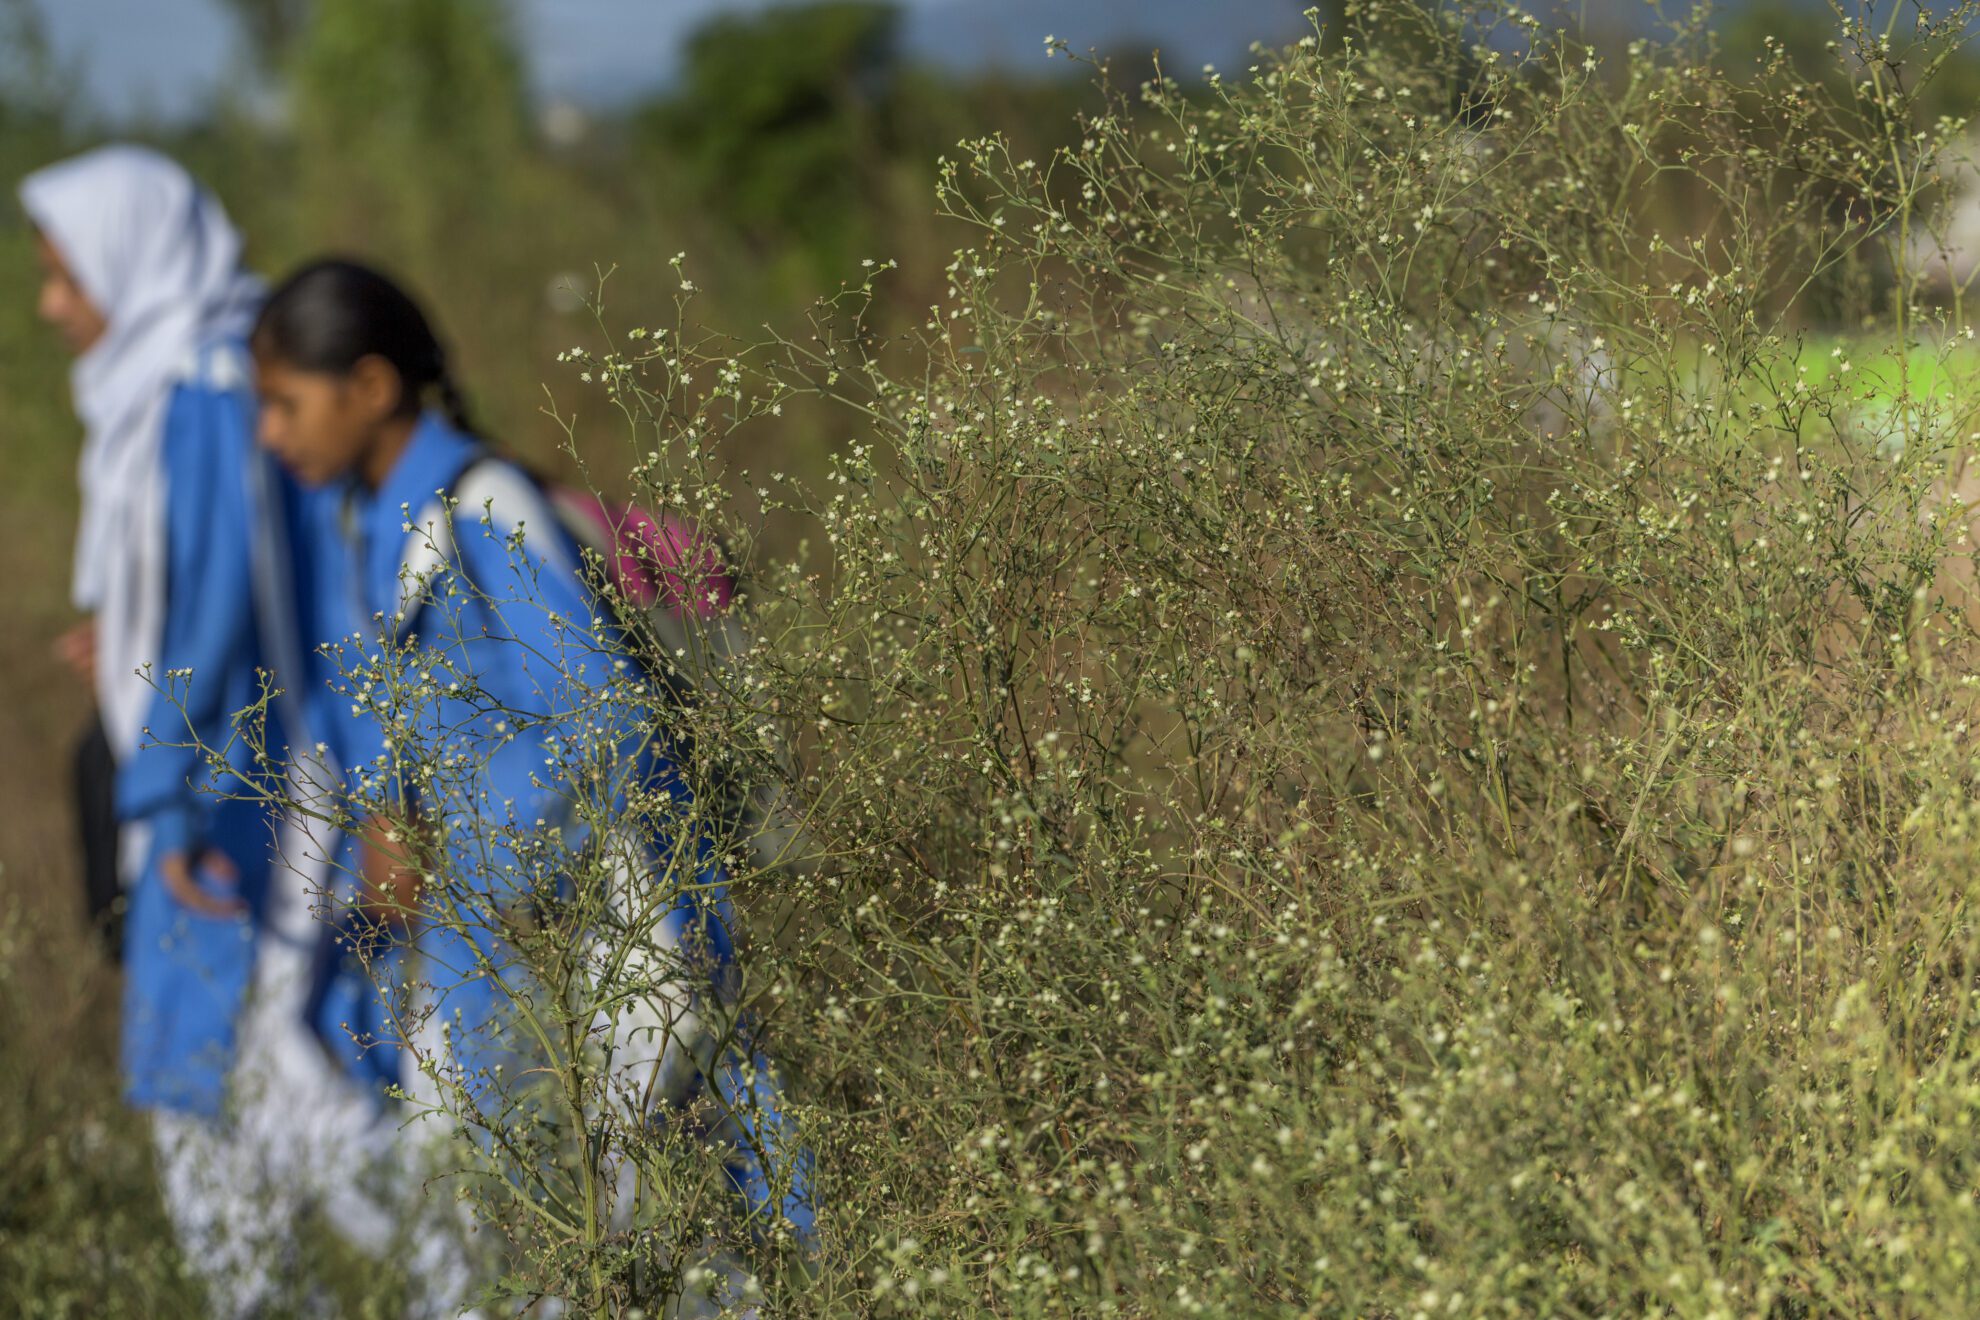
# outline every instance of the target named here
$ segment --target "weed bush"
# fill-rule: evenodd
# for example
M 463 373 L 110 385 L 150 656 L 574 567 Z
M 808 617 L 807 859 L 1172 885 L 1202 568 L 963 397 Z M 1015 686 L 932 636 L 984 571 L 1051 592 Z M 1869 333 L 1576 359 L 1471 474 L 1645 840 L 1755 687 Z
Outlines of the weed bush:
M 732 748 L 759 731 L 797 747 L 815 870 L 753 877 L 763 1017 L 808 1096 L 832 1249 L 801 1309 L 889 1314 L 1946 1314 L 1973 1307 L 1972 1107 L 1970 628 L 1957 564 L 1971 555 L 1959 478 L 1974 426 L 1964 389 L 1909 386 L 1920 349 L 1962 380 L 1960 307 L 1925 306 L 1907 267 L 1954 124 L 1915 122 L 1916 75 L 1963 36 L 1971 10 L 1896 31 L 1841 24 L 1847 85 L 1807 83 L 1782 56 L 1749 71 L 1715 68 L 1702 25 L 1634 46 L 1617 65 L 1517 14 L 1367 4 L 1357 20 L 1191 97 L 1155 80 L 1043 164 L 973 142 L 946 169 L 942 206 L 977 232 L 912 344 L 866 334 L 854 294 L 740 365 L 661 336 L 591 367 L 632 411 L 650 493 L 708 511 L 737 504 L 701 479 L 707 453 L 742 446 L 780 390 L 838 398 L 867 428 L 820 490 L 745 475 L 736 494 L 816 528 L 813 559 L 757 568 L 751 651 L 697 743 Z M 1846 311 L 1853 338 L 1818 371 L 1803 344 L 1811 304 Z

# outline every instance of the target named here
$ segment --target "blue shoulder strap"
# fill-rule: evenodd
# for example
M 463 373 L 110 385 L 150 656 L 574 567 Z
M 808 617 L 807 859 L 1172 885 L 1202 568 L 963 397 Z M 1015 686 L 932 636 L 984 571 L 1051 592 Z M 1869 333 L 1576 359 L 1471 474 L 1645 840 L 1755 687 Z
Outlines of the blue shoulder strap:
M 563 523 L 553 502 L 535 480 L 519 467 L 478 447 L 467 457 L 445 494 L 428 503 L 412 518 L 404 553 L 399 633 L 402 637 L 420 608 L 430 597 L 434 580 L 450 570 L 466 568 L 454 527 L 464 517 L 482 525 L 544 528 L 545 538 L 531 547 L 555 568 L 577 575 L 580 568 L 559 536 Z

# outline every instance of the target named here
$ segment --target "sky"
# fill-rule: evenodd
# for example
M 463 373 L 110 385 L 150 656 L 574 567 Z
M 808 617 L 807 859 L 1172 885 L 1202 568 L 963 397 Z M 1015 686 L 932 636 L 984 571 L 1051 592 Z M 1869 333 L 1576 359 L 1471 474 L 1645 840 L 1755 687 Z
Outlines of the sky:
M 1161 48 L 1171 68 L 1238 65 L 1252 39 L 1284 40 L 1303 31 L 1302 0 L 906 0 L 905 40 L 914 53 L 953 64 L 1064 70 L 1044 60 L 1042 39 L 1048 32 L 1084 46 Z M 232 20 L 218 0 L 30 0 L 40 13 L 59 61 L 80 73 L 90 106 L 107 119 L 182 118 L 197 112 L 240 67 Z M 512 0 L 537 90 L 545 98 L 599 107 L 666 85 L 683 42 L 699 23 L 724 10 L 756 8 L 774 0 Z

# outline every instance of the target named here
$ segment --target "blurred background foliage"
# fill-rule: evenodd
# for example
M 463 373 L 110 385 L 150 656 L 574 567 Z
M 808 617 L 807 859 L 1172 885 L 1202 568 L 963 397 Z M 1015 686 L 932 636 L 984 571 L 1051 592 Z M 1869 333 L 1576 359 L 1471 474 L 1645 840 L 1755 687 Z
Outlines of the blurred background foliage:
M 896 285 L 896 307 L 922 306 L 944 255 L 931 204 L 936 158 L 964 134 L 994 125 L 1034 153 L 1065 137 L 1091 90 L 1074 81 L 988 75 L 964 81 L 911 66 L 898 43 L 899 14 L 887 5 L 841 2 L 718 17 L 689 42 L 680 74 L 662 93 L 609 114 L 532 103 L 512 17 L 501 0 L 347 0 L 307 6 L 288 0 L 235 0 L 259 67 L 276 70 L 273 113 L 240 102 L 165 145 L 180 151 L 229 200 L 271 271 L 324 248 L 362 251 L 406 274 L 434 303 L 464 362 L 464 376 L 493 434 L 542 460 L 562 435 L 542 418 L 544 366 L 560 348 L 591 341 L 588 299 L 608 269 L 610 303 L 650 313 L 678 291 L 669 259 L 684 250 L 702 299 L 698 320 L 747 328 L 832 291 L 867 257 L 896 257 L 922 278 Z M 829 439 L 793 423 L 788 463 L 813 472 Z
M 744 8 L 712 19 L 687 43 L 677 72 L 662 89 L 611 110 L 535 101 L 518 25 L 504 0 L 223 0 L 242 34 L 241 78 L 201 116 L 159 124 L 105 124 L 82 98 L 77 76 L 56 57 L 29 0 L 4 0 L 0 159 L 10 176 L 107 136 L 139 136 L 177 154 L 211 183 L 249 234 L 255 261 L 271 275 L 324 248 L 361 252 L 407 276 L 437 307 L 485 424 L 506 443 L 548 461 L 563 433 L 543 417 L 546 363 L 593 332 L 587 299 L 609 269 L 609 304 L 651 315 L 679 290 L 668 258 L 687 252 L 701 321 L 736 328 L 787 319 L 857 275 L 861 259 L 898 260 L 902 272 L 885 287 L 882 330 L 925 311 L 956 237 L 937 221 L 931 197 L 939 158 L 965 136 L 995 130 L 1018 156 L 1045 157 L 1099 101 L 1087 80 L 988 68 L 970 76 L 918 62 L 901 41 L 902 11 L 870 0 Z M 1826 6 L 1784 0 L 1725 6 L 1717 37 L 1728 68 L 1768 58 L 1770 39 L 1810 71 L 1834 69 Z M 10 413 L 72 432 L 60 393 L 45 387 L 53 350 L 24 343 L 10 357 L 33 387 L 7 391 Z M 1980 99 L 1980 59 L 1968 53 L 1936 76 L 1929 101 L 1950 112 Z M 814 473 L 833 438 L 794 418 L 780 466 Z M 7 336 L 35 337 L 18 259 L 0 273 L 17 290 L 0 312 Z M 1640 16 L 1603 9 L 1587 16 L 1595 42 L 1618 46 L 1642 33 Z M 69 453 L 60 445 L 32 447 L 49 466 L 46 496 L 62 507 Z M 1113 59 L 1112 78 L 1130 87 L 1151 68 L 1146 50 Z M 1344 1 L 1318 7 L 1329 32 Z

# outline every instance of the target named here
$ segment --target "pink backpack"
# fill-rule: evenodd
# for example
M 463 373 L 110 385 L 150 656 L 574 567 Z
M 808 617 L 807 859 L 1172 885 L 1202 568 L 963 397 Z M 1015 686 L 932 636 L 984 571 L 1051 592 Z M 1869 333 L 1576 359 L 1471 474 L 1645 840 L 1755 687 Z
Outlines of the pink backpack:
M 735 580 L 723 564 L 716 545 L 685 520 L 671 514 L 655 515 L 630 503 L 609 503 L 589 490 L 552 484 L 547 492 L 560 521 L 581 546 L 597 554 L 623 601 L 649 614 L 664 613 L 681 622 L 708 623 L 725 615 L 734 597 Z
M 655 515 L 632 504 L 609 502 L 584 489 L 550 484 L 544 488 L 558 519 L 581 547 L 594 553 L 628 612 L 636 609 L 689 687 L 709 682 L 709 672 L 748 645 L 734 603 L 737 584 L 715 541 L 686 520 L 670 514 Z M 781 785 L 761 782 L 747 789 L 738 805 L 746 828 L 745 844 L 759 870 L 808 868 L 810 852 L 797 811 Z

